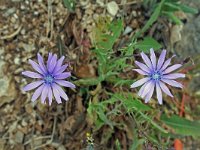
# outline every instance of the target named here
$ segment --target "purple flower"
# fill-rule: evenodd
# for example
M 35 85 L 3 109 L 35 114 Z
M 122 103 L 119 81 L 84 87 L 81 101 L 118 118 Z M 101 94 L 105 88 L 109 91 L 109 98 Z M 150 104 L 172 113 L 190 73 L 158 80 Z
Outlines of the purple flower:
M 172 86 L 181 88 L 183 87 L 181 83 L 179 83 L 173 79 L 181 78 L 185 78 L 185 74 L 179 73 L 171 73 L 182 66 L 181 64 L 177 64 L 170 66 L 169 67 L 171 60 L 174 56 L 173 56 L 165 61 L 166 51 L 167 50 L 163 50 L 157 62 L 156 61 L 156 57 L 153 49 L 150 49 L 150 60 L 147 56 L 147 55 L 142 52 L 141 55 L 143 60 L 145 64 L 141 63 L 142 62 L 135 61 L 135 64 L 141 69 L 132 69 L 135 71 L 139 73 L 140 74 L 148 76 L 135 82 L 131 85 L 131 88 L 134 88 L 143 85 L 140 89 L 138 93 L 138 95 L 145 99 L 145 103 L 147 103 L 151 98 L 153 94 L 155 87 L 156 91 L 157 97 L 159 104 L 162 104 L 162 91 L 168 95 L 172 97 L 174 97 L 173 96 L 168 88 L 165 84 L 165 83 Z
M 49 53 L 47 63 L 47 65 L 45 65 L 42 57 L 39 53 L 37 54 L 38 58 L 38 63 L 35 62 L 30 59 L 29 62 L 32 66 L 33 68 L 36 72 L 29 71 L 25 71 L 21 73 L 26 76 L 31 78 L 38 79 L 38 80 L 31 83 L 27 85 L 23 88 L 24 91 L 28 91 L 37 88 L 34 93 L 31 100 L 34 102 L 41 94 L 41 101 L 44 105 L 47 96 L 49 100 L 49 105 L 51 105 L 53 96 L 53 94 L 57 102 L 58 103 L 62 103 L 61 98 L 61 97 L 67 101 L 68 100 L 68 96 L 66 94 L 60 86 L 75 88 L 75 85 L 69 82 L 64 80 L 65 79 L 71 76 L 71 72 L 64 72 L 68 66 L 67 64 L 63 65 L 64 56 L 57 60 L 57 56 L 56 54 L 52 55 L 52 53 Z

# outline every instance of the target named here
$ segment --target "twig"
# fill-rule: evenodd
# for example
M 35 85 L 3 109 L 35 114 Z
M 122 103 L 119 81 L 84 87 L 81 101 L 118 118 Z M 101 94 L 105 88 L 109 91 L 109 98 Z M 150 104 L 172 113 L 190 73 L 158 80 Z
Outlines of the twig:
M 38 146 L 33 148 L 35 150 L 36 150 L 45 146 L 48 145 L 53 142 L 53 138 L 55 133 L 56 123 L 57 125 L 57 119 L 55 115 L 54 117 L 54 121 L 53 128 L 51 136 L 51 139 L 44 144 Z
M 53 18 L 52 5 L 52 0 L 48 0 L 48 19 L 47 32 L 47 38 L 50 31 L 50 39 L 52 39 L 53 33 Z
M 130 5 L 140 3 L 143 1 L 141 0 L 137 0 L 139 1 L 134 1 L 125 3 L 123 4 L 124 3 L 118 4 L 119 6 Z
M 48 135 L 46 136 L 36 137 L 32 139 L 27 141 L 27 142 L 24 143 L 24 146 L 27 145 L 33 141 L 41 140 L 42 139 L 51 138 L 52 136 L 53 135 Z
M 20 31 L 22 27 L 22 25 L 20 25 L 16 31 L 9 35 L 7 35 L 0 37 L 1 40 L 9 39 L 12 38 L 17 35 Z

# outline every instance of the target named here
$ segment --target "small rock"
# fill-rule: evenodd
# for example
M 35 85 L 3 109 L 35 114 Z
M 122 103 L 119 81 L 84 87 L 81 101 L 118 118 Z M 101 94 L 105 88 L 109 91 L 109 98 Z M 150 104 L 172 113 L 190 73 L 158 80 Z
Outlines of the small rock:
M 0 54 L 1 56 L 4 52 L 4 47 L 0 47 Z
M 21 5 L 20 8 L 21 10 L 25 10 L 26 7 L 23 5 Z
M 132 32 L 134 30 L 129 26 L 127 26 L 124 31 L 123 34 L 124 35 L 126 35 Z
M 13 14 L 14 12 L 15 14 L 16 8 L 10 8 L 8 9 L 7 10 L 3 16 L 6 17 L 7 17 Z
M 134 10 L 133 9 L 132 14 L 135 18 L 137 16 L 137 12 Z
M 17 22 L 16 21 L 16 18 L 14 17 L 12 17 L 10 21 L 13 23 Z
M 114 1 L 112 1 L 108 3 L 107 6 L 107 11 L 113 16 L 115 16 L 117 13 L 119 9 L 119 8 L 116 2 Z
M 12 79 L 5 76 L 2 78 L 0 78 L 0 97 L 1 101 L 0 102 L 0 106 L 1 106 L 6 103 L 9 103 L 15 99 L 17 94 L 15 86 L 15 84 Z
M 2 71 L 4 67 L 5 63 L 4 61 L 0 59 L 0 71 L 1 69 L 0 74 L 0 78 L 3 77 L 3 71 Z
M 14 16 L 14 18 L 18 19 L 18 15 L 16 13 L 12 16 Z
M 26 32 L 24 28 L 23 28 L 20 33 L 23 35 L 25 35 Z
M 23 119 L 21 124 L 22 124 L 23 127 L 27 126 L 29 124 L 24 120 L 26 119 Z
M 171 45 L 172 45 L 177 42 L 181 40 L 181 33 L 183 26 L 181 25 L 175 25 L 171 28 L 171 32 L 170 41 Z
M 80 2 L 81 6 L 85 6 L 88 5 L 89 1 L 90 0 L 80 0 Z
M 35 48 L 34 44 L 27 44 L 23 43 L 23 45 L 22 45 L 25 51 L 29 51 L 30 52 L 34 50 Z
M 66 150 L 66 148 L 62 145 L 58 147 L 58 150 Z
M 14 63 L 18 65 L 20 64 L 20 60 L 19 57 L 17 57 L 14 59 Z
M 18 143 L 22 143 L 24 138 L 24 133 L 20 132 L 22 131 L 17 131 L 17 133 L 15 135 L 15 142 Z
M 6 141 L 4 139 L 0 139 L 0 150 L 4 150 L 5 149 Z
M 96 3 L 99 4 L 102 8 L 104 5 L 104 1 L 102 0 L 97 0 Z
M 139 26 L 137 19 L 133 19 L 131 22 L 131 27 L 134 29 L 138 28 Z

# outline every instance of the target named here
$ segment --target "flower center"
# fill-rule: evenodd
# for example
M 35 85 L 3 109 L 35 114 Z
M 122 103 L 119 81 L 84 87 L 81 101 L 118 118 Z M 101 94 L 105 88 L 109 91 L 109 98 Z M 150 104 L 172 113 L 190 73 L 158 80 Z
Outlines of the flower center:
M 53 76 L 48 74 L 49 75 L 47 75 L 44 77 L 45 83 L 50 84 L 52 84 L 54 80 Z
M 154 72 L 151 76 L 152 79 L 155 80 L 160 80 L 161 78 L 161 74 L 157 72 Z

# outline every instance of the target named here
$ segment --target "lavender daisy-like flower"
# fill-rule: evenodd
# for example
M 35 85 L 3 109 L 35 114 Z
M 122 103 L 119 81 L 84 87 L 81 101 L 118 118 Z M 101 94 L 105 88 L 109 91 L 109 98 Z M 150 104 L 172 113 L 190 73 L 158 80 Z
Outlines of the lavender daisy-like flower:
M 162 104 L 162 91 L 168 95 L 172 97 L 174 97 L 173 96 L 168 88 L 165 84 L 165 83 L 172 86 L 176 87 L 181 88 L 183 87 L 181 83 L 179 83 L 173 79 L 181 78 L 185 78 L 185 74 L 179 73 L 171 73 L 176 70 L 182 66 L 181 64 L 177 64 L 170 66 L 169 67 L 171 60 L 174 56 L 173 56 L 165 61 L 166 51 L 167 50 L 163 50 L 157 62 L 156 61 L 156 57 L 153 49 L 150 49 L 150 60 L 147 55 L 142 52 L 141 55 L 144 62 L 144 63 L 139 62 L 135 60 L 135 64 L 141 69 L 132 69 L 135 71 L 139 73 L 140 74 L 148 76 L 135 82 L 131 85 L 131 88 L 134 88 L 143 85 L 140 89 L 138 93 L 138 95 L 145 99 L 145 103 L 147 103 L 151 98 L 153 94 L 155 87 L 156 91 L 157 97 L 159 104 Z
M 61 97 L 67 101 L 69 98 L 60 86 L 75 88 L 75 85 L 70 82 L 63 80 L 71 76 L 71 72 L 64 72 L 68 66 L 67 64 L 63 65 L 63 61 L 65 57 L 63 56 L 59 59 L 57 59 L 57 55 L 55 54 L 49 53 L 47 63 L 47 65 L 45 65 L 42 57 L 39 53 L 37 55 L 38 59 L 38 63 L 35 62 L 30 59 L 29 62 L 31 64 L 33 68 L 36 72 L 29 71 L 25 71 L 21 73 L 26 76 L 31 78 L 38 79 L 38 80 L 31 83 L 27 85 L 23 88 L 24 91 L 28 91 L 37 88 L 34 93 L 31 100 L 34 102 L 41 94 L 41 101 L 44 105 L 47 96 L 49 101 L 49 105 L 51 105 L 53 96 L 53 94 L 57 102 L 58 103 L 62 103 L 61 98 Z

